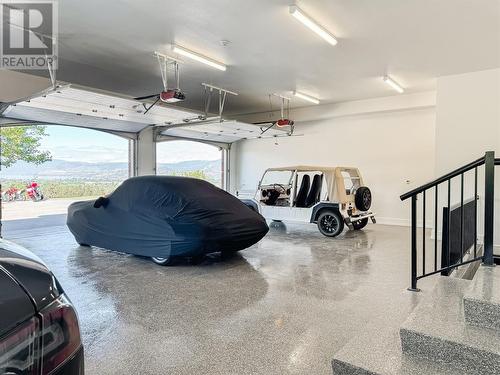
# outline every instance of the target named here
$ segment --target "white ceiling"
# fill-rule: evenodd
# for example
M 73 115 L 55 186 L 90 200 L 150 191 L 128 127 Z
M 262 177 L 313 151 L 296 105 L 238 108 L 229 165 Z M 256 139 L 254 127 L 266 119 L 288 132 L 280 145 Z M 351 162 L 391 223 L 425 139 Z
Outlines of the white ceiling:
M 500 0 L 301 0 L 298 5 L 338 37 L 340 43 L 334 48 L 312 33 L 287 13 L 290 0 L 183 0 L 131 0 L 113 1 L 91 0 L 65 0 L 59 2 L 60 60 L 59 79 L 134 96 L 140 96 L 158 92 L 162 87 L 157 63 L 152 54 L 154 50 L 168 53 L 173 42 L 228 64 L 227 72 L 222 72 L 188 60 L 181 67 L 181 87 L 187 92 L 188 100 L 182 104 L 193 109 L 201 109 L 201 83 L 206 82 L 238 92 L 240 96 L 228 98 L 226 109 L 233 113 L 263 111 L 269 108 L 268 94 L 275 92 L 285 94 L 295 89 L 319 97 L 325 103 L 391 95 L 395 94 L 380 79 L 387 72 L 411 92 L 434 89 L 436 76 L 500 67 Z M 297 107 L 309 104 L 298 99 L 291 104 Z M 225 47 L 218 42 L 227 38 L 231 43 Z M 275 97 L 273 107 L 279 106 Z

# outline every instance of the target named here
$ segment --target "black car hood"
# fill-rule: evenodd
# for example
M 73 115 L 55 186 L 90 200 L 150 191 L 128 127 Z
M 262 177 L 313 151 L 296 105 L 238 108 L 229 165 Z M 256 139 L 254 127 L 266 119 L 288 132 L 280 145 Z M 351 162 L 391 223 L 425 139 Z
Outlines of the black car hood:
M 61 294 L 62 290 L 55 278 L 41 259 L 26 249 L 11 242 L 2 239 L 0 242 L 0 267 L 16 280 L 19 284 L 29 296 L 37 310 L 42 309 L 49 304 Z

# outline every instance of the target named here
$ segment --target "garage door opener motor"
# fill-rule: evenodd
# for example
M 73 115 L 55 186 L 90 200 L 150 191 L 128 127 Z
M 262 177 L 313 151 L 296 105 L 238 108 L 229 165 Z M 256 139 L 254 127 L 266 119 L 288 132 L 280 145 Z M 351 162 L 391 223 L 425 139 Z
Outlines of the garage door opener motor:
M 157 59 L 159 64 L 163 87 L 163 91 L 158 94 L 149 95 L 135 98 L 137 100 L 156 99 L 149 107 L 145 107 L 146 111 L 143 113 L 145 114 L 155 105 L 160 101 L 167 103 L 174 103 L 185 100 L 186 96 L 180 89 L 180 77 L 179 60 L 169 56 L 154 51 L 154 55 Z M 168 75 L 169 67 L 171 67 L 174 73 L 175 88 L 168 88 Z

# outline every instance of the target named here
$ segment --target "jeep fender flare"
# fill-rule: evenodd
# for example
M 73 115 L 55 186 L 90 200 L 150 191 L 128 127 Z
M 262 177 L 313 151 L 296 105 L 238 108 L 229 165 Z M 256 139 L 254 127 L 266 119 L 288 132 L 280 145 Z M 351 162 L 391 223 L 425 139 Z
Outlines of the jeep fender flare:
M 337 203 L 321 202 L 323 203 L 319 203 L 313 207 L 311 216 L 310 221 L 312 223 L 317 223 L 318 218 L 321 212 L 326 209 L 331 210 L 338 211 L 339 213 L 339 204 Z

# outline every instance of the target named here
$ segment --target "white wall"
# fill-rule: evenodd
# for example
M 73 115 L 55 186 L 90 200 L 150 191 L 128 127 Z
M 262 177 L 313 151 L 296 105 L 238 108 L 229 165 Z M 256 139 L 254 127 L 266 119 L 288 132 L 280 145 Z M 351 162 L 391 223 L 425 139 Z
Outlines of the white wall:
M 261 174 L 267 167 L 301 164 L 332 166 L 344 165 L 360 167 L 366 185 L 371 188 L 374 198 L 373 209 L 377 214 L 378 222 L 382 223 L 407 225 L 410 213 L 407 202 L 401 203 L 399 195 L 432 179 L 434 174 L 435 109 L 428 103 L 421 108 L 389 110 L 385 111 L 372 108 L 367 112 L 361 111 L 362 101 L 358 101 L 360 115 L 351 114 L 347 116 L 334 117 L 312 121 L 298 121 L 295 133 L 304 135 L 278 139 L 278 145 L 275 145 L 275 139 L 259 139 L 240 142 L 233 148 L 233 190 L 242 192 L 254 190 Z M 393 101 L 400 101 L 402 97 L 395 97 Z M 377 108 L 394 108 L 386 105 Z
M 464 74 L 440 77 L 437 81 L 436 124 L 436 174 L 443 174 L 480 157 L 488 150 L 496 151 L 498 157 L 500 157 L 500 69 L 489 70 Z
M 437 174 L 441 175 L 461 166 L 484 155 L 485 151 L 495 151 L 496 157 L 500 157 L 500 68 L 482 71 L 439 77 L 437 81 L 436 120 L 436 153 L 435 169 Z M 500 168 L 496 167 L 495 196 L 495 243 L 500 244 Z M 482 168 L 479 168 L 478 193 L 480 197 L 479 224 L 479 235 L 482 236 L 484 204 L 484 176 Z M 474 193 L 473 172 L 469 172 L 465 177 L 465 197 L 472 197 Z M 458 203 L 460 199 L 460 181 L 457 177 L 452 184 L 452 202 Z M 446 194 L 444 190 L 440 200 L 441 205 L 446 205 Z
M 494 150 L 500 158 L 500 68 L 438 78 L 434 104 L 431 93 L 414 94 L 357 101 L 326 106 L 307 107 L 293 111 L 290 117 L 297 120 L 297 133 L 304 133 L 302 137 L 279 139 L 277 147 L 271 139 L 244 141 L 233 147 L 233 190 L 253 190 L 261 173 L 266 167 L 289 164 L 320 164 L 329 165 L 348 164 L 360 166 L 367 184 L 374 191 L 374 208 L 381 223 L 408 224 L 409 211 L 408 203 L 402 204 L 398 199 L 399 194 L 448 172 L 482 156 L 486 150 Z M 500 168 L 497 168 L 496 198 L 496 235 L 500 243 Z M 465 198 L 473 195 L 473 172 L 466 176 Z M 459 178 L 452 183 L 452 203 L 458 203 L 460 196 Z M 242 117 L 248 121 L 261 121 L 267 118 L 258 113 Z M 428 199 L 428 225 L 433 225 L 431 210 L 433 200 L 432 191 Z M 445 204 L 446 186 L 442 185 L 439 192 L 441 204 Z M 479 170 L 479 196 L 483 195 L 483 173 Z M 411 180 L 410 184 L 405 184 L 405 180 Z

